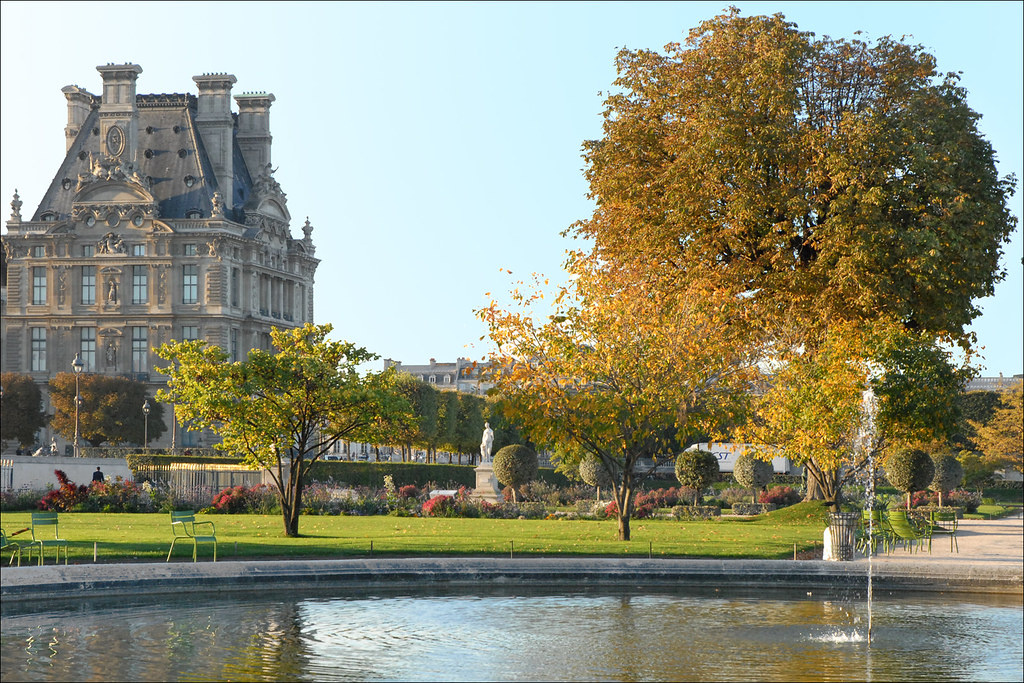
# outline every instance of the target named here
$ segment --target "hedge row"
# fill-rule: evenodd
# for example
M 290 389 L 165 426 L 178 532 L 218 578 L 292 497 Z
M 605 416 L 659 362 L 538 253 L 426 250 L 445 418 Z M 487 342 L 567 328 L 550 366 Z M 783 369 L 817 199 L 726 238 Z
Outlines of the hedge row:
M 458 465 L 411 463 L 328 461 L 320 461 L 311 468 L 308 481 L 324 481 L 331 480 L 354 486 L 364 486 L 379 487 L 383 485 L 384 476 L 390 474 L 397 486 L 408 485 L 423 486 L 430 483 L 447 488 L 457 488 L 461 486 L 472 488 L 476 486 L 475 467 L 466 465 Z M 563 475 L 550 468 L 539 468 L 538 479 L 548 484 L 561 487 L 571 486 L 571 482 Z

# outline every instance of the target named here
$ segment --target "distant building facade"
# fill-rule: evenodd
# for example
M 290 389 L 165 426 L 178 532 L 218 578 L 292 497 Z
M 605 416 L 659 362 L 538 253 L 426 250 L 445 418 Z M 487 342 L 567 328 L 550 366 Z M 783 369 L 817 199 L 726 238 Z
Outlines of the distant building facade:
M 313 284 L 318 262 L 307 218 L 300 239 L 293 238 L 286 196 L 273 176 L 269 111 L 275 96 L 265 93 L 234 95 L 238 113 L 231 111 L 232 74 L 206 74 L 192 78 L 199 94 L 136 95 L 136 79 L 143 70 L 135 64 L 97 66 L 102 78 L 102 95 L 94 95 L 75 85 L 62 88 L 67 100 L 66 155 L 34 215 L 23 216 L 21 198 L 15 193 L 3 243 L 2 371 L 29 374 L 44 388 L 52 375 L 70 371 L 75 354 L 80 354 L 86 372 L 128 376 L 157 387 L 167 380 L 154 369 L 154 348 L 171 340 L 201 339 L 227 350 L 233 359 L 243 359 L 250 348 L 269 348 L 271 327 L 291 328 L 313 321 Z
M 997 377 L 978 377 L 967 383 L 966 391 L 982 391 L 1009 392 L 1024 385 L 1024 375 L 1017 374 L 1007 378 L 1001 374 Z
M 488 368 L 490 364 L 472 361 L 466 358 L 459 358 L 454 362 L 438 362 L 432 357 L 427 365 L 407 365 L 391 359 L 384 359 L 385 368 L 394 367 L 396 371 L 408 374 L 443 391 L 457 391 L 469 394 L 484 395 L 489 389 L 493 387 L 493 383 L 482 381 L 482 372 Z

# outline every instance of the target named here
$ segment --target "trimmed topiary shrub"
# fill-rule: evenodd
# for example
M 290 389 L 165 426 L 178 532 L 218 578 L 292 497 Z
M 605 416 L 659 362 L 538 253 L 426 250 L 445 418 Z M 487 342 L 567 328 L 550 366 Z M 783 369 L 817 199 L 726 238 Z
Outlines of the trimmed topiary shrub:
M 733 476 L 737 483 L 744 488 L 752 489 L 756 492 L 762 490 L 773 479 L 774 471 L 772 463 L 756 457 L 752 451 L 744 451 L 734 464 Z
M 912 492 L 925 489 L 932 482 L 935 472 L 935 466 L 930 456 L 920 449 L 904 448 L 891 453 L 884 466 L 886 477 L 892 486 L 907 494 L 907 506 L 911 506 L 910 497 Z
M 933 459 L 935 472 L 929 489 L 938 493 L 938 501 L 939 507 L 943 506 L 943 495 L 961 484 L 964 478 L 964 469 L 960 462 L 952 455 L 940 455 Z
M 612 477 L 602 461 L 596 456 L 589 454 L 582 459 L 579 465 L 579 473 L 582 480 L 590 486 L 596 487 L 597 491 L 597 498 L 600 499 L 600 488 L 608 488 L 612 486 Z
M 519 445 L 511 445 L 500 449 L 493 457 L 493 470 L 500 484 L 513 488 L 513 503 L 517 502 L 515 489 L 529 482 L 537 477 L 538 469 L 538 460 L 535 452 L 525 446 Z
M 699 505 L 702 492 L 716 480 L 719 474 L 718 460 L 714 454 L 708 451 L 695 449 L 682 452 L 677 456 L 675 464 L 675 472 L 677 479 L 682 486 L 691 488 L 695 490 L 694 499 L 694 505 Z

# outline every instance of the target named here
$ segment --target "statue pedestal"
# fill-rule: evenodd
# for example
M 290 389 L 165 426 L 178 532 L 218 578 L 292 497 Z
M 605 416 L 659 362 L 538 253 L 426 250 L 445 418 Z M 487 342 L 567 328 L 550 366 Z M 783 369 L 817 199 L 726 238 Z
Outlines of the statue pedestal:
M 494 474 L 492 463 L 488 462 L 480 465 L 475 468 L 476 478 L 476 484 L 474 488 L 473 498 L 495 504 L 499 504 L 503 502 L 503 497 L 499 487 L 499 483 Z

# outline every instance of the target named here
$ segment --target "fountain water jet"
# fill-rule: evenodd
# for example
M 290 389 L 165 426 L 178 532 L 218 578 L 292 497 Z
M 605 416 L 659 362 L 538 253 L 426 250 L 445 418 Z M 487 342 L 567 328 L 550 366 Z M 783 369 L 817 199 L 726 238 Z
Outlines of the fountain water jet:
M 865 506 L 868 511 L 868 541 L 866 545 L 868 558 L 867 593 L 868 621 L 867 636 L 867 645 L 871 645 L 872 629 L 874 523 L 875 487 L 874 453 L 875 429 L 875 421 L 877 414 L 877 399 L 874 393 L 872 385 L 873 373 L 868 372 L 867 385 L 862 395 L 861 420 L 857 436 L 856 446 L 866 455 L 868 463 L 868 478 L 865 489 Z

